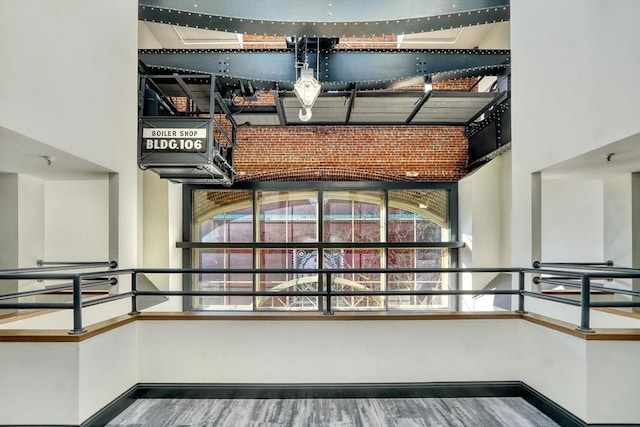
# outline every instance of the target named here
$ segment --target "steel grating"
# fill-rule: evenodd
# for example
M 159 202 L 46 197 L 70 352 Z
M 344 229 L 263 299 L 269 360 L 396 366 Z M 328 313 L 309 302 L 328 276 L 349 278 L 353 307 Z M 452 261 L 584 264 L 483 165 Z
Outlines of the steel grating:
M 304 122 L 299 119 L 298 114 L 301 106 L 299 101 L 294 97 L 288 96 L 282 98 L 283 107 L 284 113 L 287 123 L 292 124 L 346 124 L 349 102 L 348 96 L 323 96 L 318 98 L 312 109 L 312 117 L 310 121 Z
M 368 96 L 361 95 L 356 97 L 350 120 L 351 124 L 367 124 L 371 123 L 390 124 L 395 123 L 400 124 L 404 124 L 416 105 L 420 100 L 423 94 L 414 92 L 398 94 L 394 93 L 367 94 Z
M 433 93 L 414 117 L 410 124 L 432 124 L 436 123 L 447 124 L 467 124 L 484 111 L 496 101 L 497 93 L 450 92 L 444 91 Z

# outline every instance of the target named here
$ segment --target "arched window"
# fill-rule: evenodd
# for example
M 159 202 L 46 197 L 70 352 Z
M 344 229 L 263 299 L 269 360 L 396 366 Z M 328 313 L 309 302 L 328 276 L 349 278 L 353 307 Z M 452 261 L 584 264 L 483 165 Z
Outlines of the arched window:
M 441 273 L 394 273 L 393 269 L 450 267 L 452 258 L 450 240 L 452 235 L 450 212 L 450 189 L 433 188 L 385 189 L 350 189 L 334 188 L 327 182 L 318 188 L 300 189 L 193 189 L 188 193 L 191 197 L 191 242 L 196 243 L 189 248 L 193 267 L 232 269 L 271 269 L 276 271 L 267 274 L 229 273 L 193 275 L 191 289 L 214 291 L 317 291 L 323 289 L 323 275 L 304 271 L 317 268 L 342 270 L 355 269 L 385 269 L 383 273 L 363 273 L 337 272 L 331 275 L 332 290 L 364 291 L 389 290 L 403 291 L 451 288 L 448 276 Z M 315 311 L 323 309 L 323 299 L 315 296 L 200 296 L 192 298 L 189 308 L 201 310 L 240 310 Z M 453 304 L 449 296 L 357 296 L 332 296 L 332 309 L 345 311 L 380 310 L 449 310 Z

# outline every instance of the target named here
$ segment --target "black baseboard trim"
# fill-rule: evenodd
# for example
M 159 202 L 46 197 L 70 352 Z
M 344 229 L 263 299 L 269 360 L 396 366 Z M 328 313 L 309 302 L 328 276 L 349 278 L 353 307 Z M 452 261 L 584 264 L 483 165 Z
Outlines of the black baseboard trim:
M 199 399 L 228 398 L 283 399 L 322 398 L 392 398 L 415 397 L 501 397 L 518 395 L 520 382 L 485 382 L 391 383 L 311 384 L 152 384 L 146 383 L 138 384 L 138 395 L 143 398 L 182 398 Z
M 142 383 L 135 385 L 82 424 L 80 427 L 104 426 L 130 405 L 138 398 L 183 398 L 187 399 L 244 398 L 266 399 L 321 398 L 393 398 L 420 397 L 451 398 L 474 397 L 521 397 L 563 427 L 582 427 L 597 426 L 587 424 L 579 418 L 534 389 L 521 381 L 500 381 L 498 382 L 445 382 L 423 383 L 365 383 L 343 384 L 208 384 L 186 383 Z M 599 427 L 605 427 L 605 424 L 598 424 Z
M 132 404 L 133 404 L 138 397 L 137 392 L 138 388 L 138 384 L 136 384 L 115 399 L 92 416 L 83 422 L 79 427 L 92 427 L 103 426 L 107 424 L 119 414 Z
M 520 396 L 533 406 L 562 426 L 579 427 L 588 426 L 585 422 L 570 412 L 525 383 L 521 383 L 521 394 Z

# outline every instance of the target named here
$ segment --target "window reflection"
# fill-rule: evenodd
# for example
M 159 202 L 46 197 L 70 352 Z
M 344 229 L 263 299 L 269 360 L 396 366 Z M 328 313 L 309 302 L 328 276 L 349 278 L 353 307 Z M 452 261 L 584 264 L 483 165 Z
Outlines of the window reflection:
M 221 249 L 193 249 L 193 267 L 226 269 L 237 268 L 255 268 L 275 270 L 274 272 L 258 274 L 221 272 L 214 274 L 193 275 L 192 289 L 219 291 L 323 292 L 327 285 L 327 275 L 310 272 L 317 268 L 335 270 L 330 276 L 331 288 L 334 292 L 354 292 L 354 295 L 332 296 L 332 310 L 354 311 L 361 310 L 445 310 L 451 307 L 451 297 L 438 295 L 364 295 L 372 291 L 420 291 L 449 289 L 448 275 L 430 272 L 406 273 L 392 271 L 404 268 L 440 268 L 449 266 L 449 249 L 419 247 L 419 243 L 449 241 L 449 211 L 447 190 L 392 190 L 362 191 L 326 190 L 266 191 L 194 190 L 193 229 L 197 242 L 221 243 Z M 323 297 L 304 295 L 255 296 L 210 296 L 193 298 L 192 307 L 204 310 L 252 310 L 307 311 L 323 310 L 326 303 Z M 347 272 L 351 269 L 388 269 L 386 273 Z M 246 247 L 238 248 L 237 242 L 247 243 Z M 225 249 L 224 243 L 237 244 Z

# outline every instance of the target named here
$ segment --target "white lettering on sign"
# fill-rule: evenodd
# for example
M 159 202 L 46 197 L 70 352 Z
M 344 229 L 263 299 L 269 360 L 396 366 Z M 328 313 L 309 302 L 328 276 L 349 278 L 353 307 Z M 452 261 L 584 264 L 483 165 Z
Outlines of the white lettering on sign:
M 196 151 L 202 150 L 204 146 L 204 142 L 202 140 L 194 139 L 145 139 L 145 149 L 148 150 L 198 150 Z
M 142 133 L 142 138 L 187 138 L 185 137 L 194 138 L 206 138 L 207 134 L 207 128 L 200 128 L 196 129 L 190 128 L 143 128 Z
M 142 147 L 144 151 L 170 151 L 201 152 L 205 151 L 207 133 L 207 129 L 179 128 L 142 128 Z

